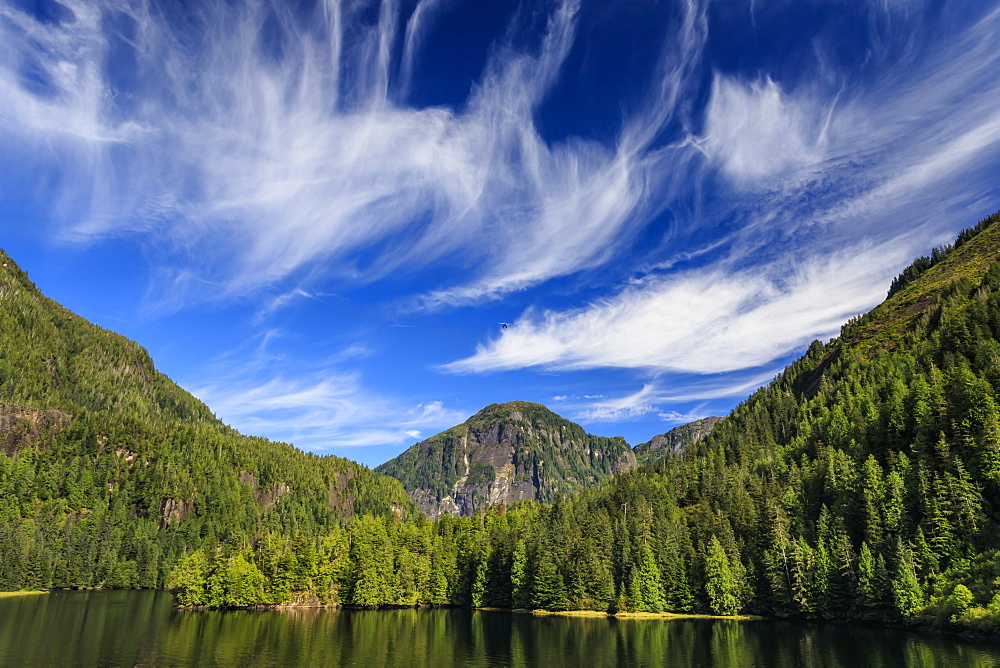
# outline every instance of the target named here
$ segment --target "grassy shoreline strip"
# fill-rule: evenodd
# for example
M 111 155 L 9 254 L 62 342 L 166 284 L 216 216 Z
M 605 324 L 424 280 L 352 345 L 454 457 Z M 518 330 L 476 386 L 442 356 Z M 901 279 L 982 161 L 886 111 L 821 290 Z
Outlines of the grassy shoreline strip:
M 761 619 L 762 617 L 746 615 L 714 615 L 665 612 L 661 613 L 643 612 L 624 612 L 610 613 L 599 611 L 578 610 L 574 611 L 521 610 L 514 610 L 514 612 L 524 612 L 539 616 L 603 617 L 622 619 L 716 619 L 739 620 L 743 621 Z
M 704 619 L 737 620 L 743 621 L 752 620 L 763 619 L 763 617 L 748 615 L 716 615 L 685 613 L 673 613 L 667 612 L 661 613 L 639 612 L 620 612 L 613 615 L 608 615 L 620 619 Z
M 40 590 L 36 591 L 22 591 L 4 592 L 0 592 L 0 598 L 1 598 L 30 595 L 45 594 L 50 593 L 46 590 Z

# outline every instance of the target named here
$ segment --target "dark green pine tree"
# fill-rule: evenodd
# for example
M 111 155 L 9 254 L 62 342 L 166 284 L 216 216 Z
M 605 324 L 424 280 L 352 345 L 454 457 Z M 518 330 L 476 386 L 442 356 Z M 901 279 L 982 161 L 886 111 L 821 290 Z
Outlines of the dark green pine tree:
M 532 601 L 531 594 L 531 584 L 528 569 L 527 547 L 523 539 L 518 539 L 513 553 L 510 574 L 511 580 L 512 604 L 515 609 L 524 609 L 530 607 Z
M 536 557 L 537 561 L 535 568 L 530 601 L 533 608 L 556 611 L 568 609 L 568 603 L 565 582 L 554 551 L 546 540 L 539 548 Z
M 911 549 L 898 540 L 895 551 L 895 566 L 891 584 L 894 609 L 897 615 L 903 619 L 910 619 L 923 602 L 923 593 L 917 579 Z
M 664 593 L 661 575 L 651 548 L 647 543 L 641 546 L 641 556 L 637 566 L 633 568 L 629 591 L 630 609 L 635 611 L 662 612 L 665 607 Z
M 734 575 L 731 568 L 729 558 L 717 537 L 713 535 L 710 540 L 704 556 L 705 562 L 705 588 L 711 610 L 716 614 L 723 615 L 733 615 L 738 613 L 741 608 L 740 594 L 741 584 Z
M 352 605 L 367 607 L 376 607 L 390 602 L 390 584 L 389 579 L 392 574 L 393 561 L 385 526 L 382 520 L 368 516 L 361 516 L 351 527 L 352 542 L 351 557 L 354 565 L 348 602 Z
M 662 574 L 664 593 L 664 605 L 667 610 L 678 612 L 691 612 L 694 608 L 694 599 L 689 584 L 687 570 L 683 555 L 679 550 L 667 550 L 663 556 L 665 561 Z

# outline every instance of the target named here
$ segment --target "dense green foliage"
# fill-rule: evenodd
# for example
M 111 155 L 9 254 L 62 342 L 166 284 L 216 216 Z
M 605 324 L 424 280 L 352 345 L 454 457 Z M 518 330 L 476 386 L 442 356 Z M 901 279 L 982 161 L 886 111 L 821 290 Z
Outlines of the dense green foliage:
M 213 552 L 218 545 L 254 543 L 260 535 L 325 535 L 358 513 L 409 514 L 413 508 L 400 484 L 347 460 L 303 453 L 289 445 L 241 435 L 217 421 L 206 407 L 155 369 L 146 351 L 125 338 L 92 325 L 43 296 L 9 257 L 0 252 L 0 451 L 0 590 L 67 586 L 162 587 L 180 555 L 201 548 Z
M 552 502 L 497 505 L 469 517 L 443 516 L 438 520 L 391 510 L 392 488 L 387 485 L 364 514 L 358 491 L 355 521 L 346 524 L 309 502 L 329 489 L 338 460 L 311 458 L 289 447 L 242 438 L 206 419 L 128 420 L 108 409 L 82 408 L 65 428 L 0 459 L 0 550 L 0 572 L 7 586 L 42 586 L 64 582 L 116 585 L 164 584 L 166 571 L 181 603 L 222 607 L 301 600 L 371 607 L 425 603 L 523 608 L 732 613 L 925 623 L 997 633 L 1000 627 L 1000 226 L 995 215 L 906 281 L 883 305 L 845 325 L 838 340 L 813 343 L 804 356 L 739 406 L 703 440 L 652 465 L 628 471 L 570 497 L 555 493 Z M 168 521 L 161 501 L 194 499 L 194 509 L 180 521 Z M 455 475 L 443 462 L 422 484 Z M 272 490 L 276 505 L 262 504 L 253 489 Z M 158 467 L 160 451 L 174 465 Z M 387 484 L 370 477 L 365 489 Z M 495 409 L 484 417 L 503 424 Z M 283 481 L 296 491 L 279 495 Z M 46 407 L 73 408 L 54 401 Z
M 805 356 L 742 404 L 703 441 L 686 448 L 683 454 L 615 477 L 608 484 L 547 505 L 522 503 L 466 518 L 445 517 L 435 523 L 384 519 L 348 528 L 339 588 L 342 602 L 367 605 L 421 602 L 511 607 L 731 613 L 745 612 L 826 619 L 917 621 L 996 632 L 1000 627 L 1000 537 L 996 528 L 1000 488 L 1000 225 L 982 224 L 976 234 L 914 278 L 882 306 L 845 326 L 841 337 L 825 345 L 815 341 Z M 367 572 L 380 572 L 375 586 L 361 586 Z M 365 571 L 369 558 L 383 567 Z

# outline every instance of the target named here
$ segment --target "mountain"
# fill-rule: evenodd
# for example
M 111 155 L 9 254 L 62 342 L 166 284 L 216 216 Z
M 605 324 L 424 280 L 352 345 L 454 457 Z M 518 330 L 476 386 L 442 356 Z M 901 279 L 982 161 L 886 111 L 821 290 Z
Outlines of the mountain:
M 686 447 L 683 453 L 617 476 L 598 490 L 583 492 L 514 536 L 499 535 L 493 545 L 523 539 L 529 563 L 554 562 L 564 581 L 532 581 L 549 592 L 541 599 L 572 607 L 594 599 L 637 610 L 697 610 L 722 614 L 740 612 L 822 619 L 854 619 L 924 624 L 996 635 L 1000 632 L 1000 595 L 995 574 L 1000 573 L 1000 213 L 961 233 L 954 243 L 914 262 L 895 280 L 884 303 L 844 326 L 839 337 L 827 343 L 817 341 L 769 385 L 755 392 L 702 440 Z M 610 562 L 610 585 L 575 589 L 578 575 L 592 568 L 593 553 Z M 604 550 L 578 528 L 615 537 L 613 547 Z
M 287 600 L 292 589 L 309 598 L 363 606 L 433 604 L 645 612 L 747 613 L 811 619 L 868 620 L 1000 635 L 1000 246 L 999 213 L 900 273 L 884 303 L 843 326 L 840 336 L 826 343 L 815 341 L 801 358 L 735 408 L 705 438 L 649 465 L 632 468 L 622 439 L 598 439 L 536 404 L 517 402 L 489 406 L 465 423 L 417 445 L 387 465 L 436 503 L 437 520 L 383 504 L 383 512 L 327 524 L 285 505 L 303 478 L 229 476 L 245 486 L 247 508 L 277 504 L 249 516 L 224 510 L 236 497 L 205 495 L 177 522 L 142 517 L 145 496 L 129 484 L 158 463 L 142 459 L 169 431 L 143 445 L 134 435 L 159 425 L 153 417 L 128 425 L 105 408 L 106 425 L 57 400 L 8 410 L 3 424 L 20 426 L 1 442 L 15 455 L 0 458 L 0 577 L 23 583 L 89 581 L 110 584 L 149 581 L 150 564 L 173 565 L 169 580 L 181 602 L 227 607 Z M 553 499 L 550 503 L 501 503 L 471 517 L 442 512 L 443 501 L 483 508 L 494 490 L 516 489 Z M 52 451 L 64 452 L 89 478 L 74 477 L 75 467 L 33 467 Z M 226 464 L 211 475 L 235 467 L 227 447 L 210 450 Z M 140 550 L 150 545 L 171 550 L 158 562 Z M 97 438 L 67 437 L 83 423 Z M 580 484 L 600 478 L 588 461 L 609 478 L 598 487 Z M 169 451 L 164 473 L 178 469 L 177 455 Z M 60 385 L 52 373 L 45 383 L 57 399 Z M 196 411 L 183 426 L 202 429 Z M 579 492 L 563 496 L 571 481 Z
M 362 513 L 404 517 L 416 511 L 400 484 L 346 459 L 312 455 L 285 444 L 242 435 L 218 421 L 208 408 L 157 370 L 146 350 L 126 338 L 85 321 L 44 296 L 10 257 L 0 250 L 0 590 L 57 586 L 165 586 L 167 574 L 182 554 L 202 546 L 251 545 L 262 539 L 278 544 L 291 537 L 323 535 Z
M 726 418 L 711 416 L 680 425 L 662 434 L 653 437 L 650 441 L 634 446 L 633 451 L 639 465 L 651 463 L 671 454 L 680 454 L 687 447 L 704 439 L 711 432 L 715 425 Z
M 525 502 L 496 507 L 470 518 L 445 513 L 428 529 L 423 516 L 362 531 L 360 522 L 350 544 L 366 546 L 366 552 L 351 552 L 342 571 L 365 574 L 345 581 L 349 601 L 370 606 L 408 601 L 496 607 L 654 612 L 749 613 L 811 619 L 868 620 L 1000 635 L 1000 293 L 1000 213 L 963 232 L 953 244 L 915 262 L 899 276 L 884 303 L 844 326 L 839 337 L 827 343 L 815 341 L 804 355 L 736 408 L 702 440 L 685 446 L 680 454 L 614 475 L 606 483 L 544 504 Z M 466 424 L 416 446 L 395 466 L 447 477 L 439 498 L 448 498 L 460 477 L 475 475 L 475 450 L 488 424 L 514 442 L 551 441 L 559 420 L 539 406 L 516 403 L 489 407 Z
M 559 416 L 540 404 L 523 401 L 512 402 L 489 405 L 464 423 L 414 445 L 396 458 L 375 468 L 375 472 L 399 479 L 422 511 L 433 518 L 445 513 L 470 515 L 479 509 L 526 499 L 549 501 L 558 493 L 570 493 L 605 482 L 614 474 L 633 468 L 637 462 L 625 439 L 599 437 L 588 434 L 578 425 Z

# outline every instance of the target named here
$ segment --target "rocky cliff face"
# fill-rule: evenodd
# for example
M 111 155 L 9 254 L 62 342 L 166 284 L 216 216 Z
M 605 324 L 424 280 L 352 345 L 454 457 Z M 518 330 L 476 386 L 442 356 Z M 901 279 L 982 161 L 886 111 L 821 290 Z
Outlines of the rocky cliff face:
M 66 412 L 55 410 L 40 410 L 24 409 L 13 405 L 0 404 L 0 450 L 9 455 L 14 455 L 25 447 L 37 443 L 43 443 L 46 438 L 54 436 L 71 422 L 71 416 Z
M 715 425 L 725 419 L 724 417 L 716 417 L 712 416 L 679 426 L 665 433 L 656 436 L 648 442 L 637 445 L 633 450 L 639 464 L 648 464 L 670 455 L 682 452 L 685 447 L 703 440 L 711 432 Z
M 470 515 L 480 508 L 527 499 L 549 501 L 558 493 L 571 493 L 588 486 L 596 486 L 614 474 L 634 468 L 636 460 L 625 439 L 599 437 L 588 434 L 578 425 L 562 418 L 541 405 L 522 401 L 489 405 L 464 423 L 415 445 L 398 457 L 376 468 L 376 472 L 400 479 L 411 497 L 426 514 L 435 518 L 446 513 Z

